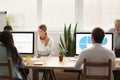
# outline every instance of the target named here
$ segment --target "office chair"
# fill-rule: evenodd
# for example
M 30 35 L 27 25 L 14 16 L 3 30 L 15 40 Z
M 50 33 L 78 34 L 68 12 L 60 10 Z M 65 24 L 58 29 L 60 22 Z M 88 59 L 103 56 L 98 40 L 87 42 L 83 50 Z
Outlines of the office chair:
M 10 57 L 7 62 L 0 62 L 0 66 L 4 67 L 8 67 L 8 73 L 9 71 L 8 75 L 4 74 L 6 75 L 0 74 L 0 79 L 6 79 L 13 80 L 12 67 L 12 61 Z
M 82 76 L 83 80 L 92 79 L 92 80 L 96 79 L 99 80 L 111 80 L 111 60 L 109 58 L 108 62 L 104 63 L 99 63 L 91 62 L 87 62 L 87 59 L 84 59 L 84 65 L 82 73 Z M 90 75 L 86 73 L 88 72 L 87 69 L 89 67 L 103 67 L 108 68 L 107 73 L 107 75 L 98 75 L 94 74 L 96 75 Z

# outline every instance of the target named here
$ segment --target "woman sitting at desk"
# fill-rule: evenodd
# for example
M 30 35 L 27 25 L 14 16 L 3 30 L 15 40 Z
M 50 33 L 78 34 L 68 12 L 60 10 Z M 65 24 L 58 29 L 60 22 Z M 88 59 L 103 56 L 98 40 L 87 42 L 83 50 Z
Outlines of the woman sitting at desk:
M 54 55 L 54 43 L 52 38 L 48 36 L 47 32 L 47 28 L 46 25 L 43 24 L 39 26 L 38 31 L 38 36 L 39 34 L 38 39 L 38 57 L 43 56 L 50 56 Z
M 21 67 L 25 67 L 25 66 L 22 62 L 22 58 L 20 57 L 16 48 L 14 45 L 14 43 L 12 35 L 9 31 L 3 31 L 0 35 L 0 52 L 1 50 L 0 55 L 0 61 L 7 61 L 8 58 L 11 58 L 12 60 L 12 68 L 13 76 L 13 80 L 23 80 L 21 75 L 18 69 L 18 67 L 23 66 Z M 9 72 L 5 70 L 7 70 L 7 67 L 0 67 L 0 74 L 4 74 L 2 73 L 7 74 L 9 74 L 6 72 Z
M 38 31 L 38 45 L 37 43 L 38 47 L 38 57 L 37 55 L 38 58 L 42 56 L 53 56 L 54 54 L 54 43 L 52 38 L 48 36 L 47 32 L 47 28 L 46 25 L 43 24 L 39 26 Z M 49 71 L 50 70 L 42 69 L 34 69 L 33 71 L 33 75 L 34 74 L 38 75 L 38 72 L 43 72 L 43 78 L 45 78 Z M 37 78 L 33 76 L 33 78 L 37 80 L 39 78 Z

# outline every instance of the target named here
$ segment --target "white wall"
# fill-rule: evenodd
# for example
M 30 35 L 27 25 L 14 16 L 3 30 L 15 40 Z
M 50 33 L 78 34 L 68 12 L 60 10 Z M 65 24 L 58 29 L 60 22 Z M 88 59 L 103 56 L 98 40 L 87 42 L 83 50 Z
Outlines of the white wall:
M 59 54 L 59 46 L 60 40 L 60 36 L 63 37 L 63 32 L 48 32 L 48 34 L 54 41 L 54 45 L 55 43 L 54 48 L 55 56 L 58 56 Z
M 6 15 L 5 11 L 3 12 L 0 11 L 0 31 L 2 31 L 4 26 L 6 25 Z

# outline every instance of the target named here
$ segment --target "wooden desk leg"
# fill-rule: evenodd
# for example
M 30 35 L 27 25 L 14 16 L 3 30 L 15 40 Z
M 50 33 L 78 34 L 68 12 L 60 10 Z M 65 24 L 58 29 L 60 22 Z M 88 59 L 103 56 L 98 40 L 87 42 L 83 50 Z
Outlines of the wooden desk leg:
M 82 71 L 78 72 L 78 75 L 77 80 L 80 80 L 80 76 L 82 73 L 80 72 Z
M 32 72 L 33 80 L 39 80 L 39 73 L 38 69 L 33 69 Z
M 56 77 L 53 69 L 50 69 L 49 72 L 51 80 L 56 80 Z
M 48 75 L 49 73 L 50 80 L 54 80 L 53 77 L 53 73 L 52 75 L 51 70 L 48 70 Z
M 46 70 L 44 70 L 42 80 L 49 80 L 47 79 L 48 77 L 48 71 Z
M 53 68 L 51 71 L 53 75 L 54 80 L 56 80 L 56 78 Z

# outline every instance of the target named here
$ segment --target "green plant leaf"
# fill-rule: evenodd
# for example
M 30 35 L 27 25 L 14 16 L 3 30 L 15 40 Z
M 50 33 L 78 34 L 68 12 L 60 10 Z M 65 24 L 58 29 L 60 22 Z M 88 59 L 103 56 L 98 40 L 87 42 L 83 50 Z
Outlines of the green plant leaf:
M 6 17 L 6 25 L 10 25 L 10 18 L 8 17 Z
M 62 49 L 62 47 L 60 43 L 59 44 L 60 49 Z
M 63 48 L 65 48 L 61 35 L 60 37 L 60 41 L 62 49 Z
M 73 36 L 74 39 L 74 35 L 76 32 L 78 23 L 76 23 L 75 26 Z
M 67 44 L 67 35 L 66 24 L 64 24 L 64 37 L 65 47 L 68 47 L 66 46 Z
M 65 23 L 64 28 L 64 39 L 61 38 L 61 35 L 60 38 L 60 42 L 59 47 L 63 50 L 68 50 L 64 53 L 66 57 L 67 56 L 74 56 L 75 50 L 75 36 L 74 35 L 77 29 L 77 22 L 75 25 L 74 31 L 72 36 L 71 31 L 71 23 L 67 28 Z
M 67 41 L 67 45 L 68 47 L 67 46 L 68 53 L 70 53 L 69 50 L 70 52 L 71 40 L 71 24 L 70 24 L 67 31 L 67 37 L 68 37 Z

